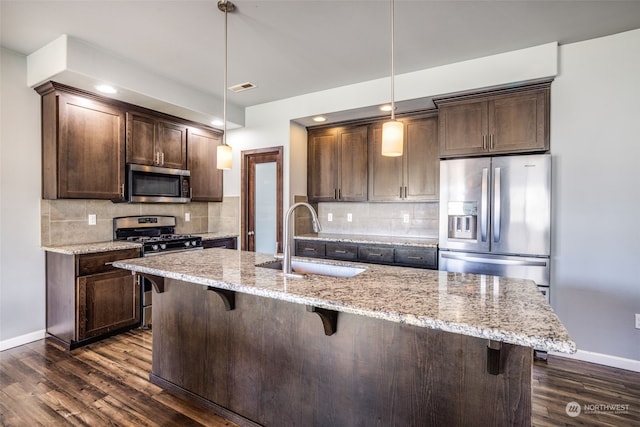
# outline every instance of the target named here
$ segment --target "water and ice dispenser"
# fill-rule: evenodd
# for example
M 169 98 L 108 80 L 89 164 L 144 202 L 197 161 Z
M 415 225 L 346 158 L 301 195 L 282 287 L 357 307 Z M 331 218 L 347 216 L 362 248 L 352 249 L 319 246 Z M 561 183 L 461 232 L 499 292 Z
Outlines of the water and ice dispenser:
M 448 202 L 448 237 L 451 239 L 459 239 L 476 240 L 477 238 L 478 222 L 478 203 L 474 201 L 465 201 L 461 202 Z

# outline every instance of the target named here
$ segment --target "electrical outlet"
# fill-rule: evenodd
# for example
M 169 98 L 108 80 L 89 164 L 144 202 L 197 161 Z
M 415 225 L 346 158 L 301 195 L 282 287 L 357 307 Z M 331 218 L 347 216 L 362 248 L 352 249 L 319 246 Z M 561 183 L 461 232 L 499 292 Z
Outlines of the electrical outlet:
M 348 213 L 347 216 L 347 220 L 348 222 L 352 222 L 352 213 Z
M 410 215 L 408 214 L 403 214 L 403 223 L 409 223 L 410 221 Z
M 190 222 L 191 220 L 191 216 L 189 212 L 188 212 L 186 213 L 185 214 L 185 222 Z
M 328 217 L 327 218 L 328 222 L 332 222 L 333 220 L 333 215 L 332 213 L 328 213 Z
M 640 329 L 640 314 L 636 313 L 635 316 L 635 327 L 636 329 Z
M 97 219 L 96 214 L 88 214 L 88 225 L 96 225 L 97 221 Z

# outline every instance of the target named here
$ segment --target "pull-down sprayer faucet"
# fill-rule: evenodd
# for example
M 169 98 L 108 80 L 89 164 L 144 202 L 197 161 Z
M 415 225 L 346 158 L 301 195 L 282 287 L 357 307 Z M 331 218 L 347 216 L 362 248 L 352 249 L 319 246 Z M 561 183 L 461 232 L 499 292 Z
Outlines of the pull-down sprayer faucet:
M 284 231 L 283 242 L 284 246 L 283 253 L 283 275 L 293 275 L 291 265 L 291 247 L 293 239 L 291 227 L 293 211 L 300 206 L 305 206 L 311 212 L 312 218 L 313 230 L 317 233 L 321 231 L 321 228 L 317 214 L 310 204 L 303 202 L 299 202 L 290 206 L 285 216 Z

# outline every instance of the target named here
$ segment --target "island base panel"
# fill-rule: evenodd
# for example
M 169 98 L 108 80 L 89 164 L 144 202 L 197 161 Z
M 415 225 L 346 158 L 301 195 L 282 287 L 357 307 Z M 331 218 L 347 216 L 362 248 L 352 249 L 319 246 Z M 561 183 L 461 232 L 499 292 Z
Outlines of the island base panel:
M 338 313 L 336 332 L 327 337 L 315 313 L 308 312 L 305 305 L 236 293 L 234 310 L 227 311 L 222 300 L 205 286 L 167 279 L 163 293 L 154 295 L 152 381 L 176 393 L 203 403 L 215 412 L 230 411 L 246 419 L 248 425 L 281 426 L 285 425 L 324 426 L 527 426 L 531 424 L 531 384 L 532 352 L 530 348 L 502 343 L 499 347 L 499 374 L 492 374 L 487 370 L 488 340 L 345 313 Z

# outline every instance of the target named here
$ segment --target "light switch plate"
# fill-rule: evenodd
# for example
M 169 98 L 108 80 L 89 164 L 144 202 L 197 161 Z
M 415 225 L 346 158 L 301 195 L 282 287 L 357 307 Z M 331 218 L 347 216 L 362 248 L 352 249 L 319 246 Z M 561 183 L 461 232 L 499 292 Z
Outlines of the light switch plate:
M 96 214 L 88 214 L 88 225 L 96 225 L 97 221 L 97 219 Z
M 347 216 L 347 220 L 348 222 L 352 222 L 352 213 L 348 213 Z
M 186 213 L 185 214 L 185 222 L 190 222 L 191 220 L 191 216 L 189 212 L 188 212 Z
M 409 223 L 410 221 L 410 215 L 408 214 L 403 214 L 403 222 L 405 223 Z
M 328 222 L 332 222 L 333 220 L 333 215 L 332 213 L 328 213 L 328 217 L 327 218 Z
M 640 329 L 640 314 L 635 313 L 635 327 L 636 329 Z

